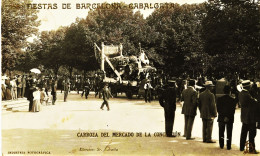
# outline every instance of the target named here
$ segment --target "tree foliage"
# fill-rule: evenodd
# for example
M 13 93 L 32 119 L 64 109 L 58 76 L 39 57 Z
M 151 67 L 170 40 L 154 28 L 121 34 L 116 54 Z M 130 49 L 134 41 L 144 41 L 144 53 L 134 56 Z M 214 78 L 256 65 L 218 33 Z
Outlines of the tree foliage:
M 9 4 L 17 4 L 21 5 L 28 1 L 14 1 L 4 0 L 2 3 L 3 16 L 2 25 L 2 47 L 3 69 L 16 69 L 25 71 L 34 66 L 41 65 L 46 69 L 52 69 L 56 75 L 62 65 L 62 70 L 67 69 L 71 75 L 73 68 L 78 70 L 87 71 L 99 69 L 99 65 L 95 58 L 94 43 L 100 46 L 102 41 L 107 45 L 111 44 L 116 45 L 123 44 L 123 55 L 127 56 L 138 55 L 140 51 L 140 44 L 155 67 L 164 69 L 167 73 L 177 76 L 185 72 L 191 76 L 196 76 L 196 74 L 203 74 L 212 75 L 220 72 L 228 73 L 236 72 L 240 73 L 260 70 L 260 8 L 253 1 L 247 0 L 243 1 L 231 0 L 212 0 L 206 3 L 196 4 L 185 4 L 183 5 L 175 4 L 168 8 L 161 8 L 157 9 L 145 20 L 140 11 L 135 11 L 129 8 L 126 3 L 121 3 L 122 8 L 108 8 L 110 9 L 99 8 L 89 11 L 86 19 L 78 19 L 68 27 L 62 27 L 57 30 L 42 32 L 39 36 L 38 40 L 30 44 L 26 44 L 26 38 L 37 32 L 37 15 L 35 10 L 27 10 L 23 8 L 15 10 Z M 15 66 L 17 63 L 19 67 Z
M 20 56 L 24 51 L 23 49 L 27 46 L 27 38 L 34 34 L 37 34 L 37 25 L 38 27 L 39 23 L 37 20 L 37 10 L 32 9 L 28 9 L 26 8 L 26 4 L 30 2 L 30 0 L 2 0 L 2 7 L 1 5 L 2 13 L 1 29 L 2 33 L 1 35 L 2 41 L 2 72 L 5 73 L 6 71 L 14 68 L 18 59 Z
M 204 46 L 205 48 L 205 52 L 215 57 L 215 63 L 217 63 L 214 70 L 217 71 L 223 71 L 226 73 L 232 72 L 255 71 L 256 64 L 260 57 L 259 53 L 260 47 L 260 17 L 259 6 L 251 1 L 247 0 L 243 1 L 228 0 L 214 0 L 207 4 L 206 8 L 207 10 L 207 16 L 203 20 L 203 29 L 202 35 L 205 42 Z
M 157 37 L 154 45 L 152 45 L 156 50 L 163 58 L 165 65 L 166 70 L 172 71 L 174 75 L 181 73 L 185 70 L 189 71 L 193 71 L 199 72 L 200 68 L 194 69 L 201 66 L 201 62 L 204 56 L 203 51 L 203 43 L 201 39 L 201 22 L 205 15 L 205 11 L 204 4 L 195 5 L 182 5 L 176 4 L 172 7 L 167 9 L 164 8 L 155 10 L 152 15 L 148 17 L 147 21 L 149 26 L 154 27 L 158 37 Z

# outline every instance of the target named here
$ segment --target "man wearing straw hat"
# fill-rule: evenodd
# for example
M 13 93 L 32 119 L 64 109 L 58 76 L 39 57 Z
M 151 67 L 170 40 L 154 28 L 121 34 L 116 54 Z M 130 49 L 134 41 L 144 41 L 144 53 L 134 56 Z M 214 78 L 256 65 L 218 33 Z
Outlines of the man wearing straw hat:
M 203 85 L 206 87 L 206 90 L 199 95 L 199 108 L 203 124 L 203 142 L 208 143 L 216 143 L 216 142 L 212 140 L 212 133 L 214 118 L 217 117 L 216 105 L 215 101 L 215 97 L 213 93 L 210 91 L 212 90 L 214 85 L 213 85 L 212 81 L 205 81 L 207 82 Z
M 258 153 L 255 149 L 255 144 L 256 128 L 256 108 L 257 104 L 256 99 L 255 99 L 250 95 L 249 91 L 251 87 L 251 83 L 250 80 L 244 80 L 242 83 L 243 89 L 239 94 L 239 101 L 241 105 L 241 118 L 242 126 L 240 140 L 240 151 L 244 151 L 245 146 L 246 142 L 247 135 L 249 132 L 249 153 L 254 154 L 258 154 Z

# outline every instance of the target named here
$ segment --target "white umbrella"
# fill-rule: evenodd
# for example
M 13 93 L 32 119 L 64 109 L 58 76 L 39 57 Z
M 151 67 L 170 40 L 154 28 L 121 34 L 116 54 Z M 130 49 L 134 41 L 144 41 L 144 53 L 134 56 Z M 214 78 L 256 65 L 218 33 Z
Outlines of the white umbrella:
M 6 75 L 2 76 L 1 77 L 2 80 L 7 79 L 8 79 Z
M 35 68 L 34 68 L 30 70 L 32 72 L 38 74 L 42 73 L 41 72 L 39 69 Z

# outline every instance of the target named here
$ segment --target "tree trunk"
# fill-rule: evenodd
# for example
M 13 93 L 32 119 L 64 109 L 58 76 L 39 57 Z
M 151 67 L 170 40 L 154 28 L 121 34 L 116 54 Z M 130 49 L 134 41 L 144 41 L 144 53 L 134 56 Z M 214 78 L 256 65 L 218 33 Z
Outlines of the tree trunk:
M 86 80 L 86 70 L 84 70 L 84 79 L 82 80 Z
M 72 75 L 73 67 L 69 66 L 70 79 L 72 79 Z
M 56 65 L 54 69 L 54 73 L 56 78 L 57 78 L 58 72 L 58 71 L 60 67 L 59 65 Z

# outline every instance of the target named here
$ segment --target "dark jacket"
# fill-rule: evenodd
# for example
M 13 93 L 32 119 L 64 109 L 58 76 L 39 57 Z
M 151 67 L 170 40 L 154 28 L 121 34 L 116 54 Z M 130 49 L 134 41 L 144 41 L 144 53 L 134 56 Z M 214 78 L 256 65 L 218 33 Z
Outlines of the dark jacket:
M 52 89 L 51 93 L 52 95 L 56 94 L 57 90 L 57 83 L 55 82 L 54 84 L 53 82 L 51 87 Z
M 215 98 L 214 94 L 209 91 L 210 90 L 206 90 L 200 94 L 199 97 L 199 103 L 200 117 L 204 119 L 211 119 L 215 117 L 217 117 L 217 113 L 216 108 Z
M 167 87 L 165 91 L 165 98 L 164 109 L 168 111 L 175 111 L 176 109 L 176 91 L 175 87 Z
M 220 122 L 224 122 L 233 123 L 234 121 L 234 117 L 236 106 L 236 100 L 230 96 L 229 95 L 225 95 L 223 96 L 218 98 L 217 103 L 218 120 L 216 121 Z M 225 122 L 225 118 L 226 116 L 226 120 Z
M 256 121 L 259 122 L 260 122 L 260 88 L 258 88 L 257 91 L 257 97 L 256 95 L 257 102 L 256 115 Z
M 107 89 L 103 88 L 102 93 L 104 102 L 105 101 L 107 101 L 111 96 L 112 98 L 112 96 L 108 88 Z
M 165 101 L 165 89 L 163 85 L 161 83 L 159 86 L 158 84 L 156 91 L 157 89 L 157 92 L 159 103 L 162 107 L 164 107 Z
M 196 116 L 197 108 L 197 94 L 196 90 L 192 87 L 188 87 L 187 89 L 183 90 L 182 95 L 182 99 L 184 102 L 182 109 L 182 114 L 192 116 Z
M 239 94 L 239 101 L 241 105 L 241 122 L 245 124 L 254 124 L 256 121 L 256 115 L 257 103 L 255 99 L 250 95 L 249 91 L 245 90 L 242 90 Z

